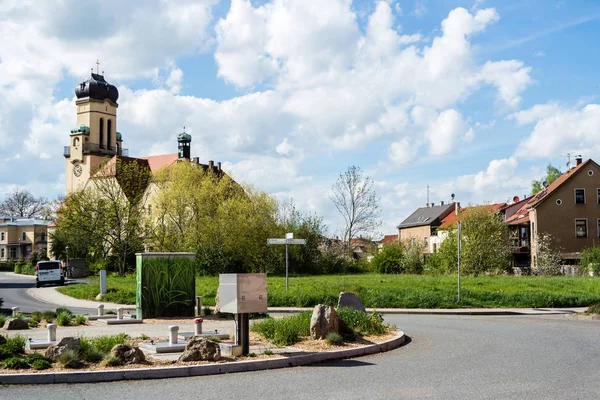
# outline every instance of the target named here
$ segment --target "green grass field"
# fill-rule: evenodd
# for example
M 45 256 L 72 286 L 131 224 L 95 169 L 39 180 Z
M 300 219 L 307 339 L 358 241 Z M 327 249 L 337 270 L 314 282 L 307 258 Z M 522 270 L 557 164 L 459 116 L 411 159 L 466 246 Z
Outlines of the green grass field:
M 277 276 L 268 277 L 268 302 L 271 307 L 284 306 L 307 307 L 322 304 L 336 305 L 338 296 L 341 291 L 350 291 L 356 293 L 362 300 L 366 307 L 387 308 L 448 308 L 467 307 L 471 308 L 514 307 L 566 307 L 585 306 L 600 302 L 600 279 L 589 277 L 523 277 L 505 276 L 461 277 L 461 304 L 457 303 L 457 286 L 456 277 L 449 276 L 365 274 L 367 275 L 338 275 L 290 277 L 289 291 L 285 292 L 285 278 Z M 135 275 L 123 277 L 108 277 L 108 293 L 103 301 L 127 304 L 135 304 Z M 196 277 L 196 295 L 202 295 L 204 305 L 213 305 L 218 285 L 218 277 Z M 57 289 L 62 293 L 81 299 L 93 299 L 99 292 L 99 285 L 96 279 L 96 283 L 71 285 Z

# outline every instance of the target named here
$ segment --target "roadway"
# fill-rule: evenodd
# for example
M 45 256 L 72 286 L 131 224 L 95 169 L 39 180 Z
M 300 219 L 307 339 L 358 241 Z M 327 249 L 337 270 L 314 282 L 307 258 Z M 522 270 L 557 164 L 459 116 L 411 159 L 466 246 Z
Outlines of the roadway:
M 21 312 L 27 313 L 38 310 L 42 311 L 55 309 L 57 305 L 40 301 L 27 294 L 27 290 L 35 287 L 35 277 L 24 275 L 17 275 L 6 272 L 0 272 L 0 298 L 4 298 L 4 303 L 2 307 L 5 312 L 15 306 L 19 307 Z M 77 314 L 95 314 L 98 310 L 90 308 L 69 307 L 70 310 Z M 69 280 L 66 284 L 76 284 L 77 280 Z M 0 400 L 2 396 L 0 393 Z
M 1 387 L 0 399 L 114 399 L 262 399 L 267 400 L 320 398 L 327 399 L 600 399 L 600 321 L 567 320 L 564 315 L 552 316 L 453 316 L 427 315 L 387 315 L 386 321 L 394 324 L 410 337 L 410 342 L 397 350 L 365 357 L 304 367 L 276 370 L 190 378 L 89 384 Z

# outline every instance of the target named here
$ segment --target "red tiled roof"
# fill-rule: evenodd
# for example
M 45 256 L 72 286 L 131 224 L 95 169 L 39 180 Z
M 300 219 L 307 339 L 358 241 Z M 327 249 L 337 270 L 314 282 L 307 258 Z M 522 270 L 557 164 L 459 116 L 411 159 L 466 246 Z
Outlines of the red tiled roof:
M 457 216 L 455 211 L 451 213 L 441 220 L 441 224 L 437 229 L 445 229 L 450 227 L 456 224 L 461 218 L 462 213 L 468 210 L 481 209 L 489 209 L 489 213 L 495 213 L 505 207 L 506 203 L 497 203 L 495 204 L 481 205 L 477 206 L 465 207 L 461 207 Z
M 394 234 L 392 235 L 385 235 L 383 239 L 378 242 L 381 244 L 392 244 L 396 242 L 398 242 L 398 234 Z
M 173 153 L 169 154 L 152 156 L 138 157 L 141 159 L 147 160 L 152 173 L 155 173 L 161 168 L 172 164 L 178 160 L 178 153 Z

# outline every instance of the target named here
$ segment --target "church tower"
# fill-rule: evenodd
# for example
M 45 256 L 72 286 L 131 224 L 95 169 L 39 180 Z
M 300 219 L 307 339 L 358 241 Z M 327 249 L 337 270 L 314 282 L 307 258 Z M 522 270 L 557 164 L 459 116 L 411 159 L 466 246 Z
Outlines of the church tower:
M 178 143 L 178 159 L 184 159 L 191 160 L 191 135 L 185 133 L 185 126 L 184 128 L 184 132 L 178 135 L 177 139 Z
M 110 158 L 116 155 L 125 155 L 126 150 L 122 149 L 122 136 L 117 130 L 117 102 L 119 95 L 117 88 L 106 81 L 103 75 L 92 73 L 89 79 L 81 83 L 75 88 L 77 113 L 77 126 L 71 129 L 69 146 L 65 147 L 64 155 L 66 160 L 66 194 L 83 187 L 95 170 L 106 158 Z

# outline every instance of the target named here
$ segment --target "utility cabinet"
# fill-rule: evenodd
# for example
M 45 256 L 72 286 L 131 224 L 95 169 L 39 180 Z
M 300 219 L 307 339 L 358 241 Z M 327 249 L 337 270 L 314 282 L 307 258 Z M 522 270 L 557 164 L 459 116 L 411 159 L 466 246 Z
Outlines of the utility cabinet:
M 267 274 L 263 273 L 252 273 L 248 274 L 219 274 L 219 297 L 220 311 L 224 313 L 242 314 L 247 313 L 262 313 L 267 312 Z

